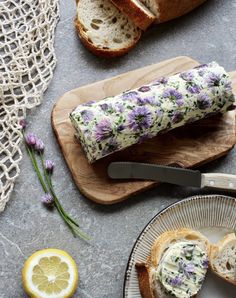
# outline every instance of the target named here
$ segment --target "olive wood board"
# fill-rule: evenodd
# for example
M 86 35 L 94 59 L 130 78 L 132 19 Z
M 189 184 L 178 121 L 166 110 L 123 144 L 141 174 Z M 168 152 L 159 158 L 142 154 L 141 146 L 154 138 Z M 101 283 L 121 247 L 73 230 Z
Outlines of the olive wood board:
M 132 161 L 167 165 L 174 164 L 178 164 L 183 167 L 190 168 L 201 165 L 216 159 L 226 154 L 229 150 L 233 148 L 236 142 L 235 115 L 234 111 L 228 112 L 222 116 L 222 115 L 213 116 L 173 130 L 148 140 L 144 143 L 132 146 L 122 151 L 110 155 L 92 164 L 89 164 L 81 146 L 74 136 L 75 131 L 70 121 L 69 116 L 70 112 L 78 105 L 93 100 L 100 100 L 108 96 L 113 96 L 129 89 L 132 89 L 145 84 L 162 76 L 167 76 L 190 69 L 198 65 L 198 62 L 188 57 L 178 57 L 122 74 L 118 76 L 72 90 L 64 94 L 55 105 L 52 112 L 52 126 L 68 166 L 75 182 L 83 195 L 92 200 L 98 203 L 105 204 L 112 204 L 124 200 L 133 195 L 155 186 L 158 182 L 149 181 L 113 180 L 108 177 L 107 172 L 107 168 L 110 162 L 115 161 Z M 236 90 L 236 71 L 230 73 L 233 81 L 233 86 Z

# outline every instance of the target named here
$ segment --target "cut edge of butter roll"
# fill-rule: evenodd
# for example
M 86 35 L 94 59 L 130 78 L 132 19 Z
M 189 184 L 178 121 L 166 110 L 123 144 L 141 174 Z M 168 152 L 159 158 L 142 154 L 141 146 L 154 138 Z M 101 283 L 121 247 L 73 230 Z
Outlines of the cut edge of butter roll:
M 229 76 L 222 67 L 215 62 L 213 62 L 166 78 L 162 78 L 151 83 L 115 96 L 106 98 L 98 102 L 91 103 L 80 105 L 71 112 L 70 117 L 72 123 L 76 131 L 76 134 L 84 150 L 89 162 L 93 162 L 117 151 L 122 150 L 134 144 L 139 143 L 148 138 L 152 138 L 161 132 L 170 130 L 184 125 L 189 122 L 196 121 L 215 113 L 224 113 L 235 101 Z

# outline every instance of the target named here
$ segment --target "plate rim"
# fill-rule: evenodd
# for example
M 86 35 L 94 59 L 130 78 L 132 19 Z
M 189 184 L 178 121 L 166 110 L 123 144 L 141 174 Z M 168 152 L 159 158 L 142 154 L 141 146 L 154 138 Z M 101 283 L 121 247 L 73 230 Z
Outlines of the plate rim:
M 176 202 L 172 203 L 169 205 L 168 205 L 162 209 L 155 215 L 152 217 L 139 234 L 136 239 L 133 245 L 130 253 L 128 259 L 125 271 L 124 279 L 123 284 L 123 298 L 125 298 L 126 284 L 127 283 L 129 266 L 131 261 L 132 255 L 135 249 L 138 242 L 142 236 L 145 231 L 154 220 L 169 209 L 174 207 L 175 205 L 179 205 L 189 201 L 194 201 L 198 199 L 210 198 L 210 197 L 214 198 L 216 197 L 226 199 L 228 199 L 236 202 L 236 198 L 227 195 L 215 194 L 209 194 L 207 195 L 196 195 L 185 198 Z

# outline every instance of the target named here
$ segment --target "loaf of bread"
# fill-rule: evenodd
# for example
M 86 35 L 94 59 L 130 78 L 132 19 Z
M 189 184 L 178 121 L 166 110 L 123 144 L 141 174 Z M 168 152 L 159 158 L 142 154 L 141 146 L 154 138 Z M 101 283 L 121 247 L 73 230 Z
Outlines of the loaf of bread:
M 200 233 L 189 229 L 178 229 L 180 230 L 169 231 L 164 233 L 157 238 L 152 247 L 150 257 L 148 258 L 146 263 L 136 264 L 138 276 L 140 291 L 143 298 L 169 298 L 173 297 L 182 298 L 186 298 L 195 297 L 201 288 L 207 272 L 209 262 L 210 244 L 207 238 Z
M 205 2 L 207 0 L 120 0 L 76 0 L 77 4 L 77 12 L 75 22 L 75 26 L 82 42 L 87 48 L 97 56 L 112 57 L 120 56 L 126 53 L 132 49 L 141 37 L 141 32 L 140 28 L 145 31 L 152 23 L 162 23 L 183 15 Z
M 124 149 L 134 144 L 139 143 L 147 139 L 190 122 L 195 121 L 219 112 L 226 112 L 235 100 L 232 90 L 229 76 L 224 69 L 214 62 L 167 78 L 161 78 L 145 86 L 141 86 L 136 89 L 127 91 L 123 93 L 113 97 L 106 98 L 98 102 L 92 102 L 82 105 L 80 105 L 71 112 L 70 117 L 78 138 L 85 152 L 89 162 L 93 162 L 116 151 Z

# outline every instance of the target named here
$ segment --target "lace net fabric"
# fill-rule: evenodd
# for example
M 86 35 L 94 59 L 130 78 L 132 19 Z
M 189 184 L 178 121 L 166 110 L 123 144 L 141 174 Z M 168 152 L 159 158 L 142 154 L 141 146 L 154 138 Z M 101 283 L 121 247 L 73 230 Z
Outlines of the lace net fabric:
M 56 59 L 53 45 L 54 41 L 54 33 L 57 22 L 59 18 L 59 4 L 58 0 L 0 0 L 0 212 L 3 211 L 12 191 L 16 179 L 20 172 L 19 165 L 22 155 L 20 147 L 22 138 L 19 121 L 25 117 L 28 110 L 40 104 L 44 93 L 53 75 L 53 70 L 56 64 Z

